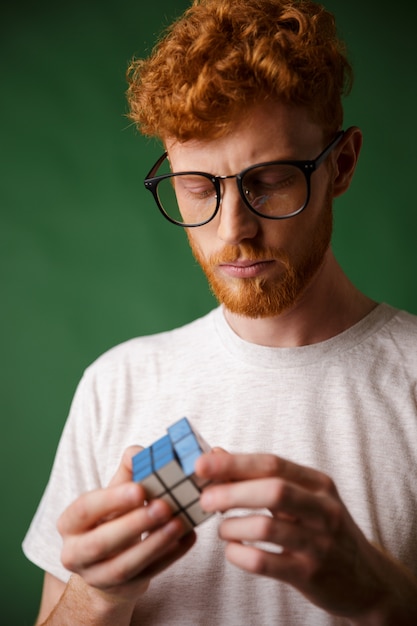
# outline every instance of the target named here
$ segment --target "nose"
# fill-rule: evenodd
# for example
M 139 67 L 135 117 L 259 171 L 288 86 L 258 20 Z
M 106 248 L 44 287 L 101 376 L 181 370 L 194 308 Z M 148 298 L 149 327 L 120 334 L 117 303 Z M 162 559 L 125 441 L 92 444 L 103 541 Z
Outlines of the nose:
M 219 238 L 225 243 L 231 245 L 237 245 L 245 239 L 252 239 L 257 235 L 260 226 L 258 217 L 246 206 L 241 197 L 235 180 L 222 180 L 222 191 L 221 202 L 218 217 L 218 224 L 217 233 Z

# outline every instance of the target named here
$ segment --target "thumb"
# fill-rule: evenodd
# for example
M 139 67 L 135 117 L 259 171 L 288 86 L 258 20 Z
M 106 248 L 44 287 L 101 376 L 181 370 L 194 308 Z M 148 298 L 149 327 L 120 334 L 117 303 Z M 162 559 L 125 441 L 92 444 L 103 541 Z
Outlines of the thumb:
M 143 449 L 143 447 L 137 445 L 128 447 L 124 452 L 119 466 L 115 474 L 111 480 L 108 486 L 115 486 L 127 482 L 132 481 L 132 457 Z

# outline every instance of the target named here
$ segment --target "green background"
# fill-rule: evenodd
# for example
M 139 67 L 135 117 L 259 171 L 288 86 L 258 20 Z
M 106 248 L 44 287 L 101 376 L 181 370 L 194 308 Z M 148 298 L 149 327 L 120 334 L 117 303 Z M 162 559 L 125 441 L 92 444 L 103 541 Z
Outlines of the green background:
M 161 149 L 138 135 L 125 116 L 125 71 L 129 58 L 149 53 L 160 30 L 189 4 L 178 0 L 154 0 L 144 9 L 140 1 L 76 0 L 66 4 L 43 2 L 16 2 L 1 9 L 1 205 L 1 395 L 1 552 L 2 556 L 1 621 L 9 626 L 31 624 L 36 616 L 42 574 L 22 556 L 20 544 L 44 488 L 74 389 L 84 368 L 104 350 L 130 337 L 172 328 L 208 311 L 214 304 L 203 277 L 189 253 L 184 233 L 161 218 L 142 185 L 143 177 Z M 414 2 L 402 3 L 394 16 L 388 2 L 330 0 L 324 4 L 337 15 L 340 33 L 347 41 L 356 74 L 355 88 L 346 103 L 346 126 L 357 123 L 364 131 L 365 143 L 352 189 L 336 205 L 334 247 L 342 264 L 355 283 L 372 297 L 417 313 L 416 185 L 415 116 L 417 110 L 415 12 Z

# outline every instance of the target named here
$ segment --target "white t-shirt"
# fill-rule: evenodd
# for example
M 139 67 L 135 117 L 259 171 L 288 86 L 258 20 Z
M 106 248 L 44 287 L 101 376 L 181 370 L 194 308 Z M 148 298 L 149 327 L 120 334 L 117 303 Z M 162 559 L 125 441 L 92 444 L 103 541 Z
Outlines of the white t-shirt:
M 55 523 L 62 510 L 82 492 L 107 485 L 119 464 L 123 449 L 132 444 L 149 445 L 164 434 L 169 425 L 186 415 L 210 444 L 236 452 L 270 452 L 330 474 L 350 512 L 369 540 L 376 542 L 417 573 L 417 317 L 381 304 L 359 323 L 339 335 L 321 343 L 297 348 L 269 348 L 242 341 L 227 325 L 221 307 L 180 329 L 128 341 L 107 352 L 87 369 L 78 387 L 57 453 L 49 484 L 24 542 L 25 555 L 38 566 L 65 581 L 70 574 L 60 564 L 61 541 Z M 214 516 L 197 528 L 198 541 L 189 554 L 153 581 L 148 592 L 140 598 L 135 625 L 228 626 L 256 625 L 321 626 L 347 623 L 313 606 L 292 588 L 269 578 L 247 574 L 225 561 L 223 544 L 216 534 L 220 516 Z

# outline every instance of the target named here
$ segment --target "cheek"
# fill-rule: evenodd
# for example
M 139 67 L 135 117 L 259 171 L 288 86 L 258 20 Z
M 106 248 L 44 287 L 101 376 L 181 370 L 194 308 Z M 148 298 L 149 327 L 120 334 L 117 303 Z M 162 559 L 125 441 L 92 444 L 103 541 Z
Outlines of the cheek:
M 193 229 L 186 229 L 186 231 L 189 243 L 194 255 L 198 258 L 208 259 L 211 255 L 217 251 L 214 243 L 216 239 L 216 233 L 211 223 L 204 226 Z

